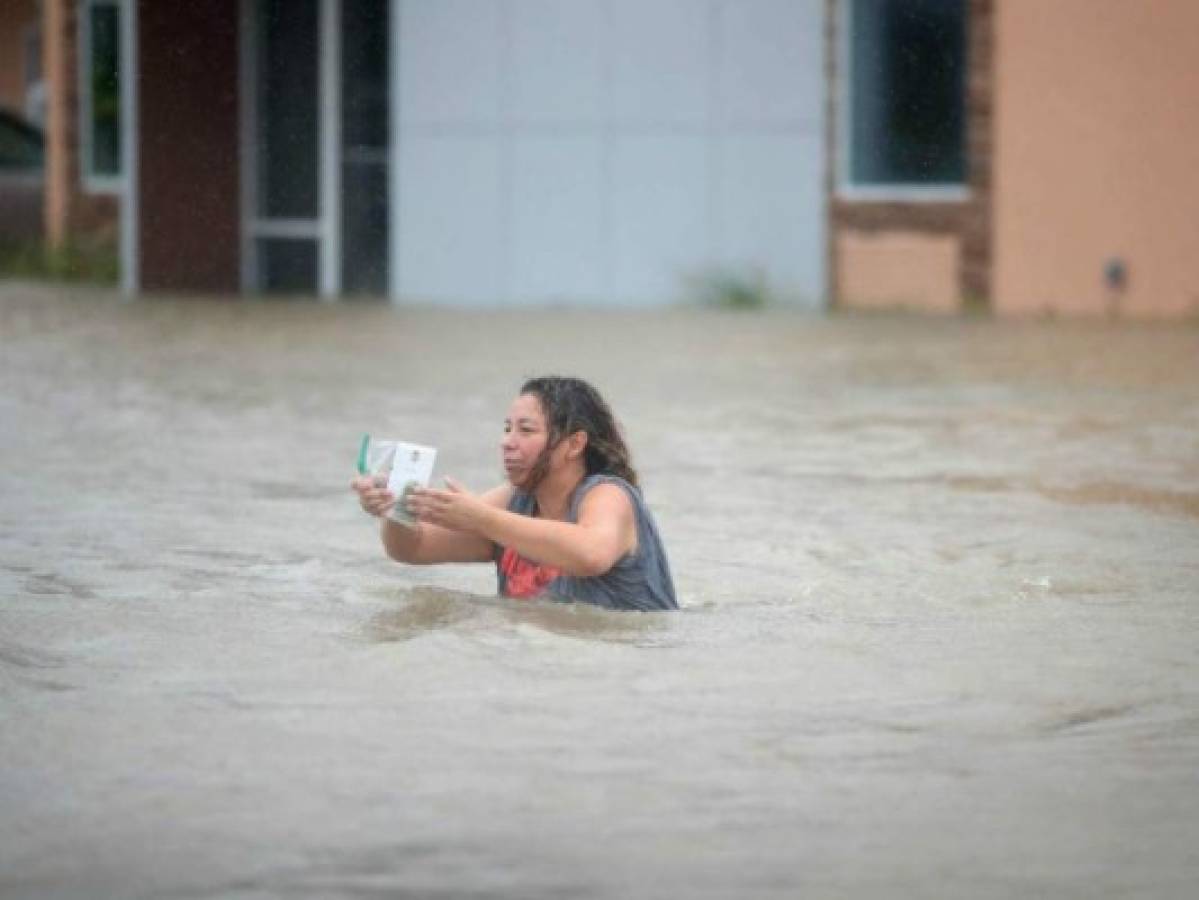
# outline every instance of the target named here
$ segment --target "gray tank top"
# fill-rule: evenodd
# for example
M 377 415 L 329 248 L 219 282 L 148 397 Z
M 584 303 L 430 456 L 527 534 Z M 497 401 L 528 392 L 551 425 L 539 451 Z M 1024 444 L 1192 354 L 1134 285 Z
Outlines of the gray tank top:
M 638 489 L 619 477 L 605 474 L 595 474 L 584 478 L 576 488 L 569 507 L 567 521 L 576 523 L 582 501 L 589 490 L 602 483 L 616 484 L 626 492 L 633 506 L 637 531 L 637 550 L 623 557 L 605 574 L 593 577 L 559 576 L 548 584 L 545 593 L 553 598 L 587 603 L 610 609 L 651 611 L 678 609 L 670 569 L 654 520 Z M 533 515 L 536 507 L 534 495 L 517 490 L 513 495 L 507 507 L 509 511 L 528 516 Z M 498 590 L 501 595 L 507 595 L 507 578 L 498 565 L 504 549 L 497 546 L 496 553 Z

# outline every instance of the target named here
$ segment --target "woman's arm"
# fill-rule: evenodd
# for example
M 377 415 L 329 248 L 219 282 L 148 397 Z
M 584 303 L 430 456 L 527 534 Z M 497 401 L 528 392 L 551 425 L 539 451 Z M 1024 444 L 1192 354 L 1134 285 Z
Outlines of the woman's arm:
M 364 510 L 381 518 L 380 535 L 383 546 L 388 556 L 396 561 L 419 565 L 454 562 L 485 562 L 492 560 L 493 550 L 491 542 L 477 533 L 454 529 L 427 522 L 406 525 L 390 519 L 386 514 L 396 502 L 394 496 L 384 488 L 375 486 L 369 478 L 354 479 L 352 486 L 357 492 Z M 475 499 L 486 507 L 502 509 L 508 505 L 512 491 L 511 485 L 504 484 L 493 489 Z
M 492 542 L 514 549 L 525 558 L 560 569 L 564 575 L 585 576 L 603 575 L 626 554 L 636 549 L 636 528 L 632 505 L 624 490 L 615 484 L 600 484 L 588 491 L 580 506 L 577 524 L 529 517 L 510 512 L 505 507 L 486 503 L 484 497 L 474 497 L 451 481 L 449 490 L 421 490 L 414 505 L 420 512 L 422 521 L 475 534 L 490 547 Z

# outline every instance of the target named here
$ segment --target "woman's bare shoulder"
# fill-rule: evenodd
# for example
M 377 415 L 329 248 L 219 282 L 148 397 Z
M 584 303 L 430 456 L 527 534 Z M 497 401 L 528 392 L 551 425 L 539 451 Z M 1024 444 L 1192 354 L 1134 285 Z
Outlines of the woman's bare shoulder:
M 486 491 L 480 495 L 480 499 L 488 505 L 503 509 L 507 508 L 513 496 L 514 489 L 510 483 L 505 482 Z
M 589 487 L 580 502 L 580 513 L 593 509 L 599 509 L 632 513 L 633 505 L 627 489 L 621 484 L 610 481 L 603 481 Z

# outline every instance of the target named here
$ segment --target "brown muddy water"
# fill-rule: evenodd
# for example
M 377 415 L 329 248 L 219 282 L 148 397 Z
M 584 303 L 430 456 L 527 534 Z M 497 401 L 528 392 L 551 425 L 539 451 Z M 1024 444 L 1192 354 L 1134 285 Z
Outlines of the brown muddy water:
M 123 304 L 108 294 L 8 284 L 0 295 L 0 892 L 2 897 L 926 898 L 1115 897 L 1191 898 L 1199 879 L 1199 327 L 673 311 L 652 313 L 394 311 L 384 307 L 178 299 Z M 593 378 L 622 417 L 671 557 L 684 611 L 649 615 L 496 599 L 487 567 L 405 568 L 388 562 L 347 487 L 362 432 L 438 445 L 438 469 L 481 489 L 498 482 L 499 425 L 521 378 L 549 371 Z

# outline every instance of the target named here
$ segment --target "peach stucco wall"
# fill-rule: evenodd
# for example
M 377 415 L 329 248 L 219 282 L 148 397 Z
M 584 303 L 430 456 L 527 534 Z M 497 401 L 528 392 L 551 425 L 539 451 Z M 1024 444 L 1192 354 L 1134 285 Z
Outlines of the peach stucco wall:
M 847 308 L 876 309 L 905 308 L 936 312 L 950 312 L 959 308 L 959 278 L 960 240 L 957 236 L 898 231 L 869 233 L 843 230 L 837 235 L 836 258 L 840 305 Z
M 1121 314 L 1131 316 L 1177 316 L 1199 312 L 1199 0 L 998 0 L 996 14 L 993 301 L 999 313 Z M 1123 292 L 1108 291 L 1103 282 L 1104 263 L 1116 256 L 1127 265 L 1128 281 Z

